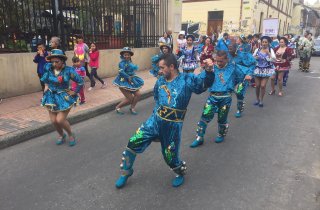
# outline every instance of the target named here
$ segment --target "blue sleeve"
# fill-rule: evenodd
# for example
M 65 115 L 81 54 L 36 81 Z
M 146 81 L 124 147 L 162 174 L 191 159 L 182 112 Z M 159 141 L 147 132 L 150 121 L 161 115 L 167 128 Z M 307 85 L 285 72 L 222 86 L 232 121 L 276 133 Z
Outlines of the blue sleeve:
M 159 106 L 159 99 L 158 95 L 159 83 L 159 79 L 158 79 L 155 84 L 153 92 L 154 94 L 154 99 L 156 106 L 155 104 L 155 108 L 156 110 Z
M 49 79 L 49 71 L 44 71 L 44 73 L 41 78 L 40 81 L 44 82 L 44 83 L 48 84 L 49 82 L 48 77 Z
M 152 57 L 151 60 L 152 64 L 152 68 L 149 72 L 154 76 L 157 77 L 158 75 L 159 70 L 159 66 L 157 65 L 160 59 L 160 56 L 158 55 L 156 55 Z
M 188 78 L 187 79 L 187 84 L 193 93 L 200 94 L 207 90 L 207 88 L 211 87 L 214 81 L 214 73 L 212 72 L 208 72 L 204 70 L 204 71 L 197 75 L 193 74 L 186 74 Z
M 34 57 L 33 62 L 35 63 L 39 63 L 40 57 L 40 55 L 38 54 Z
M 125 62 L 121 61 L 119 64 L 119 75 L 127 79 L 130 77 L 125 71 L 126 65 L 125 67 Z
M 78 75 L 74 68 L 70 68 L 70 76 L 71 80 L 77 83 L 77 87 L 75 91 L 77 93 L 79 93 L 81 88 L 83 87 L 84 83 L 84 82 L 80 75 Z
M 246 75 L 252 76 L 254 70 L 256 66 L 256 59 L 250 54 L 252 53 L 248 53 L 245 55 L 247 55 L 245 59 L 243 59 L 243 61 L 247 68 L 245 72 Z

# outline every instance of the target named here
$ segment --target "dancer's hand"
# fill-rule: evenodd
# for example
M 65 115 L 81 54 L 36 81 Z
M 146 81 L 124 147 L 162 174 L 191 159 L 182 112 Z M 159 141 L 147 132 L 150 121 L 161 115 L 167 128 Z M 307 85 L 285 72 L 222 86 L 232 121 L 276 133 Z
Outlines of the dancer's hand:
M 251 81 L 252 77 L 250 75 L 246 75 L 244 79 L 248 81 Z
M 209 58 L 209 59 L 204 60 L 203 62 L 205 66 L 206 67 L 204 67 L 206 71 L 213 71 L 214 61 L 213 63 L 212 59 Z
M 67 94 L 71 96 L 73 96 L 77 94 L 76 92 L 71 90 L 67 90 Z

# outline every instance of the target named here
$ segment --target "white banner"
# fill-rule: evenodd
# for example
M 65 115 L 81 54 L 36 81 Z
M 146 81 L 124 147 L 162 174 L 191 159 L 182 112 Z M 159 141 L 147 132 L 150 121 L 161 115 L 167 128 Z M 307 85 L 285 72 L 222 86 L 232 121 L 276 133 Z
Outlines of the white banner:
M 278 35 L 279 21 L 277 18 L 274 18 L 270 19 L 264 19 L 263 22 L 263 32 L 262 34 L 266 36 L 275 37 Z

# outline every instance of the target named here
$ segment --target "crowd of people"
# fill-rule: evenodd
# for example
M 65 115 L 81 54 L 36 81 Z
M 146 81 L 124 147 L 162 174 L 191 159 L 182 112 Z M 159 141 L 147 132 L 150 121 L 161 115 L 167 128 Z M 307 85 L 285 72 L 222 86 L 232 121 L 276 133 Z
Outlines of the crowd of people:
M 295 40 L 288 34 L 281 37 L 273 38 L 256 34 L 231 38 L 226 32 L 219 40 L 213 40 L 212 37 L 202 36 L 197 44 L 194 35 L 187 35 L 181 31 L 176 42 L 176 51 L 172 50 L 174 43 L 171 31 L 167 31 L 159 40 L 159 53 L 151 57 L 152 67 L 150 73 L 157 78 L 154 88 L 154 95 L 155 105 L 151 116 L 140 126 L 129 140 L 121 161 L 121 173 L 119 178 L 116 182 L 116 187 L 121 188 L 125 186 L 129 177 L 133 174 L 133 165 L 137 154 L 143 153 L 146 148 L 154 141 L 160 141 L 162 154 L 166 163 L 176 175 L 172 181 L 172 186 L 177 187 L 183 184 L 186 167 L 186 163 L 180 159 L 179 152 L 183 122 L 192 93 L 200 94 L 208 90 L 210 94 L 204 104 L 203 111 L 197 124 L 196 137 L 189 147 L 194 148 L 204 145 L 205 130 L 217 112 L 218 130 L 215 142 L 220 143 L 224 141 L 229 128 L 228 117 L 232 102 L 232 94 L 235 93 L 237 101 L 235 118 L 241 118 L 243 114 L 247 88 L 251 85 L 255 87 L 256 99 L 253 105 L 264 108 L 264 98 L 268 81 L 271 80 L 271 90 L 269 95 L 274 95 L 278 85 L 278 96 L 284 96 L 283 88 L 287 83 L 292 61 L 298 53 L 300 60 L 300 70 L 308 73 L 312 46 L 311 34 L 307 31 L 304 37 Z M 76 145 L 76 138 L 67 119 L 71 107 L 78 103 L 82 104 L 86 102 L 84 92 L 84 80 L 87 76 L 91 82 L 88 90 L 92 90 L 96 84 L 94 77 L 101 82 L 101 88 L 106 87 L 106 83 L 97 75 L 99 64 L 99 52 L 94 42 L 88 47 L 84 42 L 82 36 L 78 36 L 72 60 L 73 67 L 66 65 L 67 57 L 63 51 L 59 49 L 59 38 L 53 37 L 51 41 L 51 52 L 46 52 L 44 44 L 38 44 L 34 62 L 38 64 L 37 72 L 43 91 L 42 105 L 48 109 L 50 119 L 59 135 L 56 141 L 57 146 L 65 143 L 68 135 L 70 147 Z M 122 107 L 129 105 L 130 114 L 137 115 L 136 106 L 141 96 L 140 90 L 144 83 L 143 79 L 135 75 L 138 68 L 132 60 L 134 53 L 131 48 L 125 47 L 120 51 L 119 73 L 113 82 L 125 97 L 115 108 L 115 112 L 120 115 L 124 115 Z M 193 74 L 197 68 L 201 68 L 200 74 Z

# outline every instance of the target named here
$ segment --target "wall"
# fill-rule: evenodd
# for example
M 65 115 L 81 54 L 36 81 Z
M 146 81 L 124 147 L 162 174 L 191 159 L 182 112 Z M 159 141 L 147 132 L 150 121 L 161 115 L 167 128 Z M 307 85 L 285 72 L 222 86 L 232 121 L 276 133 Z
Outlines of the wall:
M 36 65 L 33 61 L 34 53 L 17 53 L 13 54 L 0 54 L 0 98 L 6 98 L 40 91 L 41 89 L 36 71 Z M 99 75 L 103 77 L 111 77 L 116 75 L 118 71 L 118 66 L 120 49 L 116 49 L 112 50 L 100 50 L 100 62 Z M 135 64 L 139 65 L 139 68 L 143 70 L 151 68 L 151 55 L 158 53 L 159 48 L 138 48 L 133 50 L 135 54 L 132 59 Z M 74 53 L 69 51 L 66 53 L 68 57 L 67 65 L 71 65 L 71 59 Z
M 208 11 L 224 11 L 224 15 L 223 20 L 224 22 L 223 27 L 223 31 L 231 29 L 239 29 L 240 11 L 240 1 L 230 0 L 224 0 L 222 1 L 213 1 L 188 3 L 184 2 L 182 5 L 182 22 L 196 22 L 194 23 L 200 22 L 201 24 L 200 34 L 207 34 Z M 226 31 L 229 32 L 232 34 L 230 31 Z
M 294 34 L 300 35 L 304 32 L 302 30 L 303 28 L 299 25 L 303 22 L 302 17 L 302 11 L 304 8 L 300 5 L 295 5 L 294 7 L 292 21 L 291 25 L 290 32 Z
M 274 8 L 262 2 L 258 3 L 257 1 L 255 4 L 253 12 L 253 20 L 252 24 L 253 24 L 256 30 L 255 33 L 262 32 L 262 26 L 260 27 L 260 15 L 263 11 L 263 15 L 262 19 L 271 18 L 278 18 L 280 26 L 279 27 L 279 34 L 282 35 L 288 33 L 288 27 L 290 30 L 291 22 L 291 18 L 293 9 L 293 4 L 292 0 L 281 0 L 281 6 L 283 3 L 283 7 L 279 6 L 282 11 L 282 7 L 284 12 L 290 15 L 288 16 L 286 15 L 281 12 L 280 12 Z M 277 7 L 278 1 L 275 0 L 271 2 L 273 6 Z

